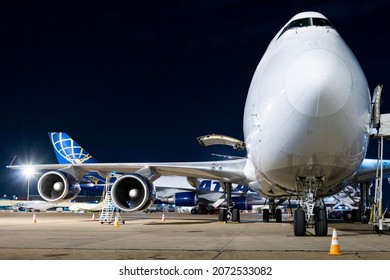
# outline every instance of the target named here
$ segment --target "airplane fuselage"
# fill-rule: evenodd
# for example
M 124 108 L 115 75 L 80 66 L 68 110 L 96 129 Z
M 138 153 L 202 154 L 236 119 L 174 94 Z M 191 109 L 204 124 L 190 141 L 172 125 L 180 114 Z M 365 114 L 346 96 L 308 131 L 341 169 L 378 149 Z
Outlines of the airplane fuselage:
M 341 182 L 351 176 L 359 167 L 365 157 L 369 140 L 371 112 L 370 94 L 365 76 L 355 56 L 334 28 L 325 22 L 320 26 L 314 25 L 315 20 L 327 19 L 320 14 L 308 12 L 300 14 L 291 19 L 271 42 L 256 70 L 249 91 L 244 112 L 244 134 L 248 155 L 256 169 L 260 192 L 269 196 L 285 195 L 300 192 L 297 188 L 297 178 L 306 178 L 312 176 L 323 181 L 318 191 L 318 196 L 325 196 L 339 191 L 342 186 Z M 303 24 L 291 27 L 301 20 Z

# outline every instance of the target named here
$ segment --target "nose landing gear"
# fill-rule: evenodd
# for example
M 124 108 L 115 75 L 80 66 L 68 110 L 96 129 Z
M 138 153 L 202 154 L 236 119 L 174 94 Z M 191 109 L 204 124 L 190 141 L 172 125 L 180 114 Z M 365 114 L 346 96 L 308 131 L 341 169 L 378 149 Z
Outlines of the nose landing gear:
M 315 236 L 326 236 L 328 231 L 328 227 L 326 211 L 325 207 L 322 203 L 322 201 L 316 199 L 318 189 L 323 182 L 322 177 L 306 176 L 308 177 L 297 177 L 297 186 L 300 188 L 304 195 L 302 200 L 300 202 L 300 208 L 295 211 L 294 220 L 294 232 L 295 236 L 306 236 L 306 227 L 315 227 Z

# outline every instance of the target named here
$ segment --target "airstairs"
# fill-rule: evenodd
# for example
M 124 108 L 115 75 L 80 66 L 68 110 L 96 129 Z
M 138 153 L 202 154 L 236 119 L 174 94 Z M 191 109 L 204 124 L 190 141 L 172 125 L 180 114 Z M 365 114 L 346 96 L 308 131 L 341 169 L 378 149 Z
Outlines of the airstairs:
M 371 209 L 371 213 L 370 222 L 373 226 L 374 230 L 378 233 L 381 233 L 385 231 L 390 231 L 390 219 L 386 219 L 384 216 L 387 210 L 383 211 L 382 203 L 383 191 L 383 141 L 384 137 L 390 137 L 390 114 L 382 114 L 381 117 L 389 120 L 389 129 L 388 134 L 381 134 L 383 133 L 377 135 L 378 139 L 378 158 L 376 174 L 374 200 Z
M 115 209 L 115 205 L 112 200 L 111 193 L 110 191 L 106 191 L 105 197 L 103 203 L 102 210 L 100 216 L 100 222 L 101 224 L 106 223 L 111 223 L 113 222 Z
M 126 222 L 120 217 L 119 212 L 116 212 L 117 208 L 112 199 L 110 188 L 110 176 L 106 176 L 105 193 L 105 197 L 104 197 L 102 209 L 99 220 L 101 224 L 105 223 L 109 223 L 110 224 L 116 219 L 123 224 Z
M 374 230 L 378 233 L 382 233 L 390 230 L 390 219 L 386 219 L 384 215 L 387 210 L 382 211 L 383 183 L 383 140 L 385 139 L 390 140 L 390 114 L 380 114 L 380 105 L 381 99 L 382 85 L 378 85 L 374 92 L 373 101 L 373 120 L 375 136 L 378 140 L 378 158 L 376 174 L 374 200 L 372 205 L 371 212 L 370 222 L 373 226 Z

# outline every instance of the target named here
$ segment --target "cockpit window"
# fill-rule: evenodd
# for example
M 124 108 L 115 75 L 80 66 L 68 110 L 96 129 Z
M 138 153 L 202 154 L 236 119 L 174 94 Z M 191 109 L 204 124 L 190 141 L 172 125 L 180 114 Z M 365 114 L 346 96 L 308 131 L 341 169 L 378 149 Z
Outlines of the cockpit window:
M 313 24 L 315 26 L 328 26 L 332 27 L 332 25 L 327 19 L 321 18 L 312 18 Z
M 301 27 L 306 27 L 311 25 L 311 21 L 310 18 L 302 18 L 304 19 L 299 19 L 291 22 L 288 27 L 288 29 L 292 28 Z
M 304 18 L 302 19 L 298 19 L 293 21 L 288 25 L 285 27 L 281 33 L 278 38 L 289 29 L 305 27 L 312 26 L 327 26 L 333 28 L 332 24 L 326 19 L 324 18 Z

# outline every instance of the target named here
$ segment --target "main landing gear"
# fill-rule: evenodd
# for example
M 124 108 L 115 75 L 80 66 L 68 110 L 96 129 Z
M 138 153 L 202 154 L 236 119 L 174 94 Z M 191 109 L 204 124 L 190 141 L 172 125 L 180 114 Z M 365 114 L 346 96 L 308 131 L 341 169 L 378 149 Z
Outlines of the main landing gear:
M 233 207 L 232 198 L 232 185 L 231 183 L 221 182 L 223 185 L 226 193 L 227 209 L 225 208 L 220 208 L 219 213 L 219 219 L 218 217 L 219 222 L 223 222 L 228 223 L 228 222 L 239 223 L 240 221 L 240 213 L 238 209 Z
M 276 204 L 274 199 L 270 199 L 269 202 L 269 209 L 264 209 L 263 212 L 263 222 L 269 222 L 271 218 L 272 219 L 276 219 L 274 220 L 278 223 L 281 223 L 282 221 L 282 210 L 277 208 L 280 204 L 282 204 L 285 200 L 282 199 L 277 202 Z
M 325 207 L 321 201 L 315 199 L 319 186 L 323 183 L 322 177 L 316 177 L 308 176 L 303 178 L 299 177 L 297 179 L 297 186 L 300 187 L 303 192 L 304 196 L 300 203 L 300 207 L 295 211 L 294 218 L 294 232 L 295 236 L 306 236 L 306 227 L 315 227 L 315 236 L 327 236 L 328 229 L 327 216 Z

